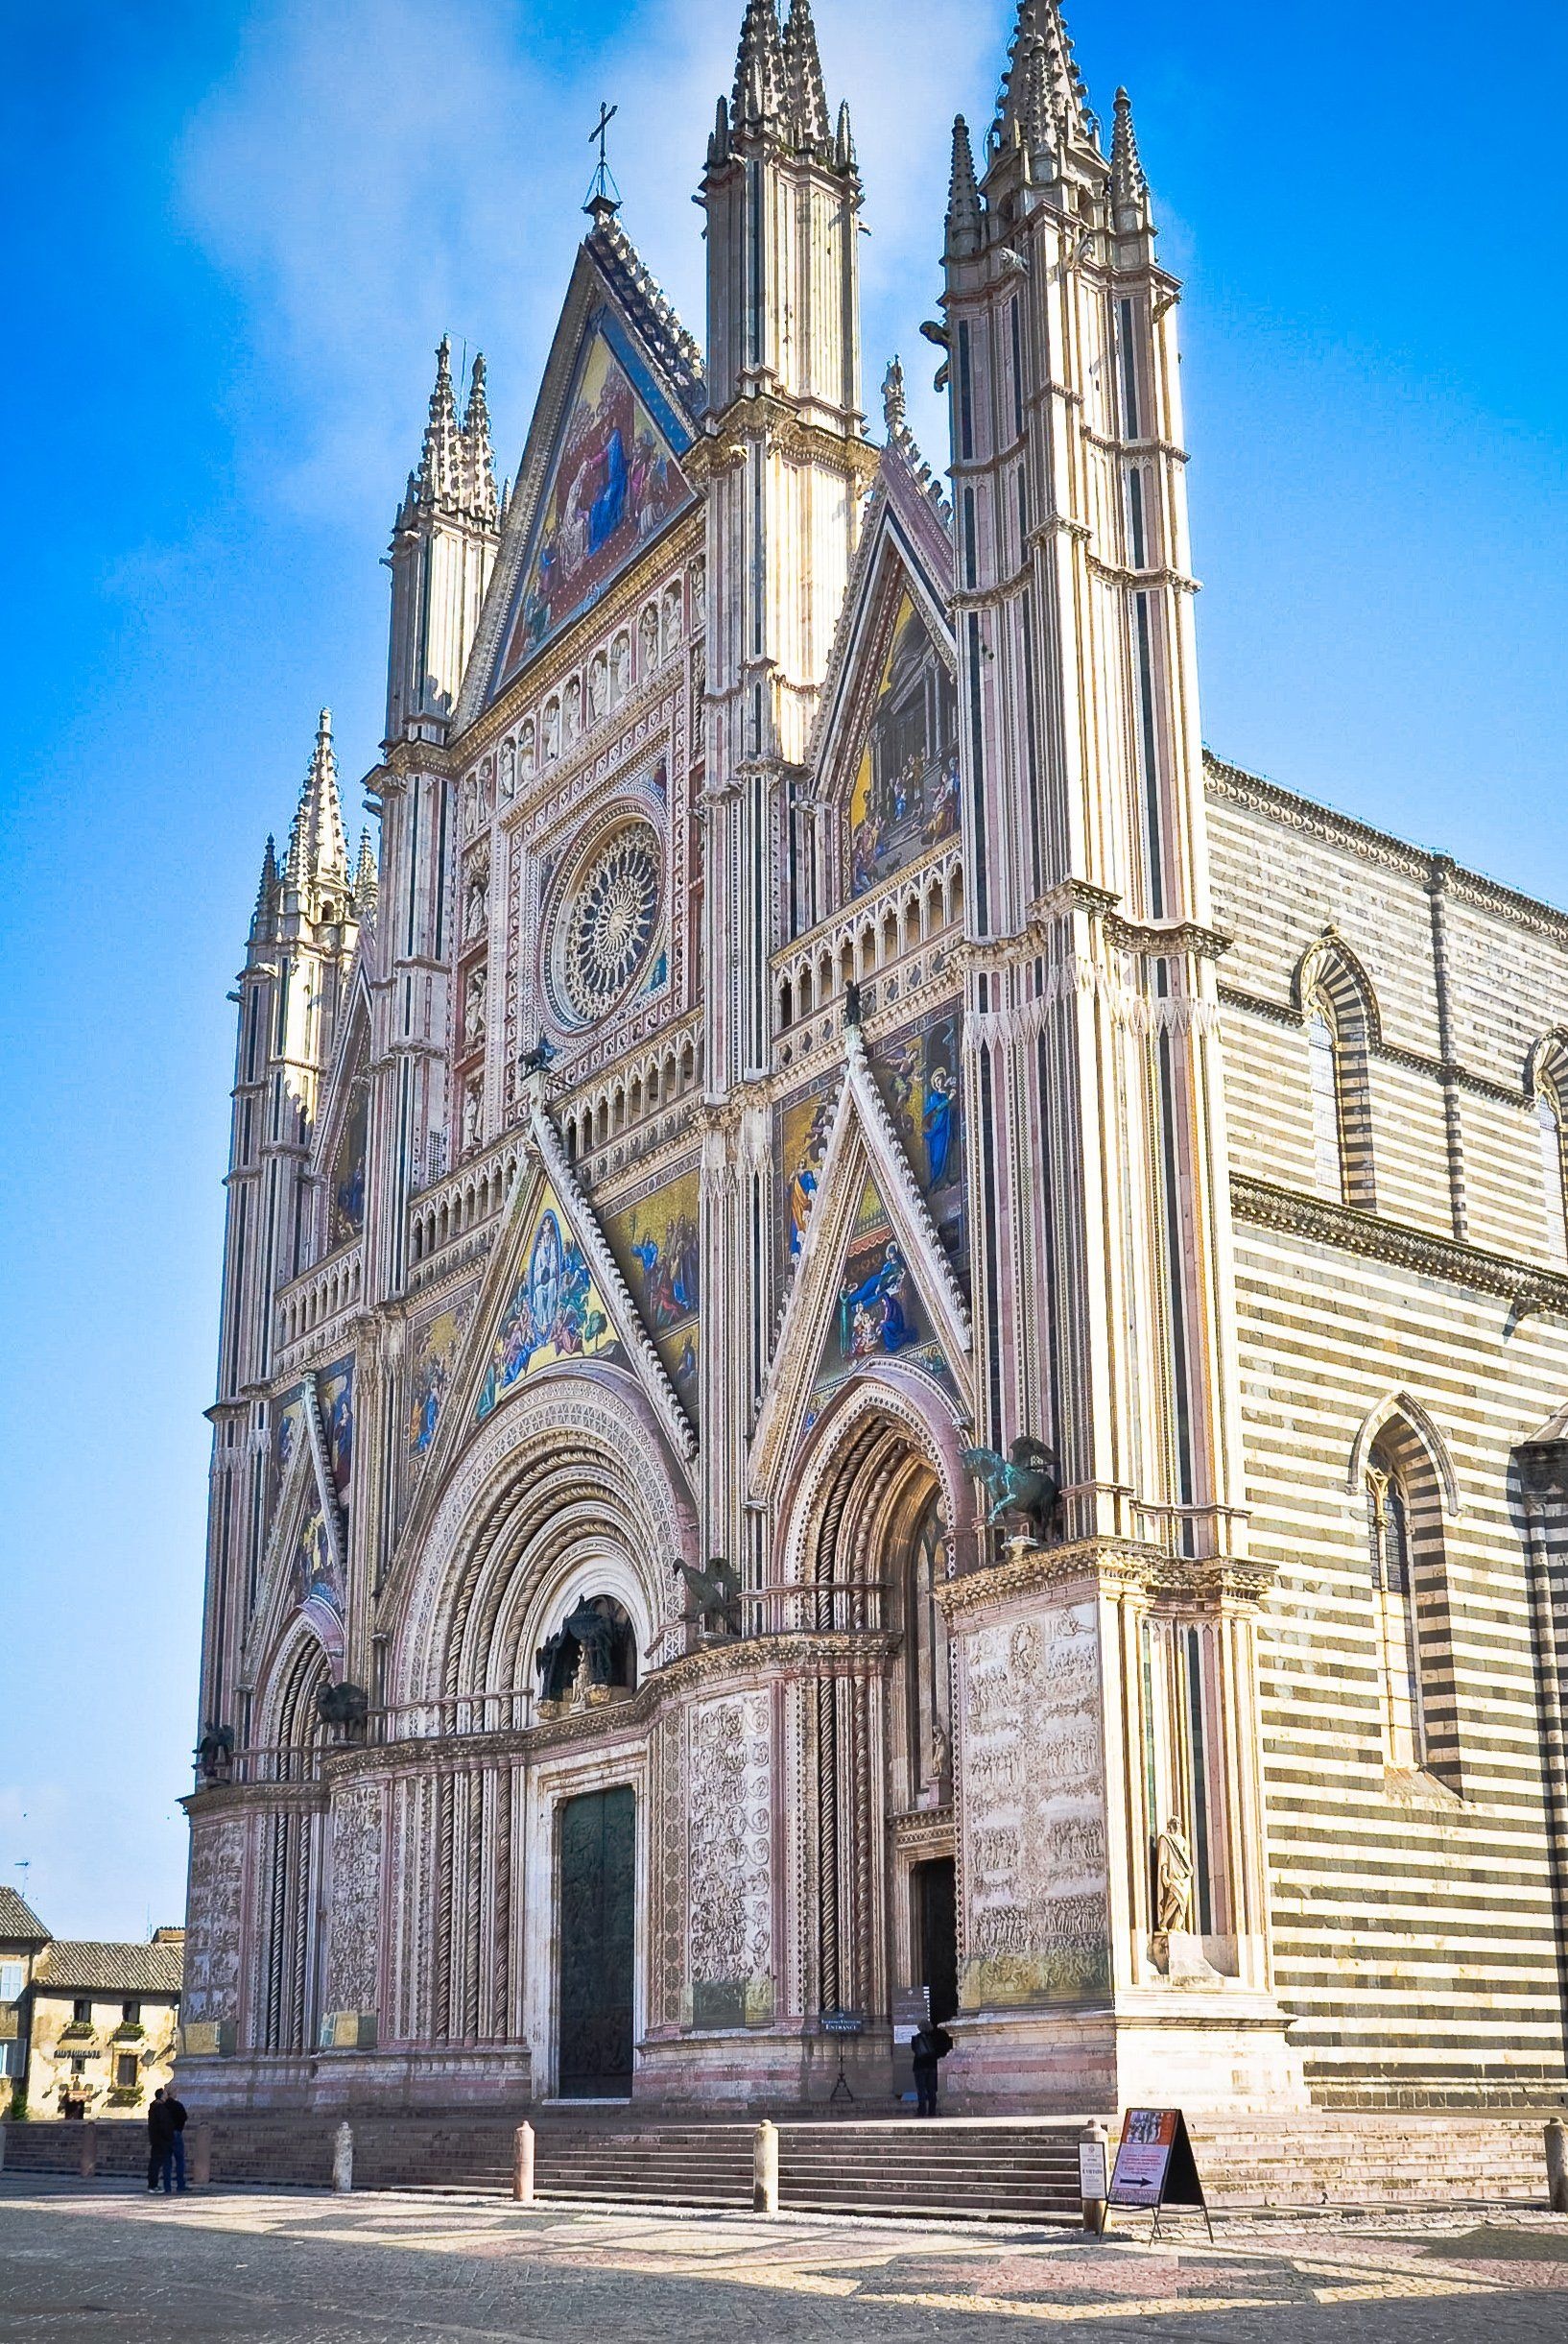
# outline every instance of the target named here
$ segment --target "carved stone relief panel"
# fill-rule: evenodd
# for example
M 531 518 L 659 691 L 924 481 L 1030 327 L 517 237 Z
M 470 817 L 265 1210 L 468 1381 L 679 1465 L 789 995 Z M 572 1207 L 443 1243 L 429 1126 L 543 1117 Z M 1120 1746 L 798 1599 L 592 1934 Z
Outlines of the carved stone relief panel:
M 701 1702 L 690 1713 L 688 1769 L 688 1951 L 693 2024 L 718 2026 L 754 2022 L 772 2015 L 772 1777 L 769 1694 L 757 1689 Z
M 378 1782 L 352 1782 L 334 1800 L 332 1818 L 331 1902 L 328 1955 L 329 2005 L 337 2012 L 368 2012 L 377 2009 L 383 1833 L 382 1793 Z
M 246 1825 L 242 1817 L 230 1816 L 193 1823 L 181 2018 L 186 2024 L 233 2022 L 237 2018 L 242 1969 L 241 1930 L 245 1862 Z
M 960 1990 L 963 2009 L 1071 2002 L 1103 1996 L 1109 1987 L 1108 1910 L 1099 1635 L 1095 1606 L 1084 1603 L 981 1625 L 958 1642 L 962 1732 L 961 1836 L 966 1925 Z

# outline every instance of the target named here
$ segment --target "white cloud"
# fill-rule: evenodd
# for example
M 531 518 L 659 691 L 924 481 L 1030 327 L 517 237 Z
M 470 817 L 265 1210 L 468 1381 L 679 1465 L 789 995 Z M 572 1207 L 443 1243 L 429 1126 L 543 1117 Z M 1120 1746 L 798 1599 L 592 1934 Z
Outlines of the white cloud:
M 308 0 L 263 0 L 249 21 L 234 66 L 189 124 L 179 173 L 182 204 L 195 237 L 244 296 L 247 337 L 231 380 L 243 467 L 253 492 L 379 526 L 390 514 L 417 444 L 436 338 L 487 349 L 504 463 L 514 463 L 579 236 L 592 159 L 586 136 L 602 95 L 620 105 L 611 144 L 629 231 L 701 340 L 702 324 L 701 217 L 692 206 L 717 94 L 729 87 L 742 0 L 648 1 L 604 27 L 590 51 L 564 54 L 559 20 L 540 0 L 346 0 L 327 11 Z M 1005 44 L 1008 0 L 911 0 L 895 12 L 825 0 L 819 20 L 831 98 L 848 95 L 867 193 L 863 254 L 867 395 L 873 415 L 883 362 L 898 346 L 909 369 L 917 426 L 936 455 L 942 422 L 915 329 L 936 299 L 952 111 L 984 109 Z

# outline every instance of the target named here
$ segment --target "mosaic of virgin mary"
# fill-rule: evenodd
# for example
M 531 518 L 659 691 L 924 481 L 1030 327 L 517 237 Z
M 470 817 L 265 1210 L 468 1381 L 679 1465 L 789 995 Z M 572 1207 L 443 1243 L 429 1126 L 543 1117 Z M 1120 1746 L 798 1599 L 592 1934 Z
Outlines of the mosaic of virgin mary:
M 591 341 L 576 388 L 527 564 L 502 670 L 508 674 L 561 626 L 596 601 L 627 560 L 687 499 L 687 486 L 673 454 L 603 333 Z

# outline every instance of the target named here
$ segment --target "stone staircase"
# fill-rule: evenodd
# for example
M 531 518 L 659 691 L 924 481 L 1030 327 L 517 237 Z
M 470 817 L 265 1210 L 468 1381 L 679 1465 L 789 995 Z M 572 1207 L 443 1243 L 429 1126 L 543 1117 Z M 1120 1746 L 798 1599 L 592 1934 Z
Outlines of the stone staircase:
M 940 2118 L 934 2121 L 787 2120 L 779 2124 L 779 2204 L 784 2209 L 971 2219 L 1057 2219 L 1079 2212 L 1076 2121 Z M 749 2124 L 578 2125 L 545 2116 L 536 2121 L 535 2186 L 538 2197 L 744 2207 L 751 2203 L 753 2127 Z
M 1204 2188 L 1215 2210 L 1408 2207 L 1474 2204 L 1544 2205 L 1546 2185 L 1542 2125 L 1546 2114 L 1339 2113 L 1326 2110 L 1247 2116 L 1191 2114 L 1188 2124 Z M 948 2220 L 1057 2220 L 1077 2217 L 1080 2119 L 946 2117 L 931 2121 L 784 2115 L 778 2123 L 780 2209 Z M 611 2110 L 527 2110 L 535 2130 L 535 2190 L 541 2200 L 745 2209 L 751 2205 L 753 2123 Z M 515 2118 L 456 2112 L 352 2116 L 354 2187 L 511 2193 Z M 215 2115 L 210 2127 L 211 2179 L 217 2186 L 330 2188 L 334 2117 Z M 145 2125 L 129 2119 L 85 2125 L 45 2121 L 0 2127 L 0 2159 L 9 2174 L 79 2174 L 86 2145 L 96 2176 L 129 2181 L 145 2173 Z

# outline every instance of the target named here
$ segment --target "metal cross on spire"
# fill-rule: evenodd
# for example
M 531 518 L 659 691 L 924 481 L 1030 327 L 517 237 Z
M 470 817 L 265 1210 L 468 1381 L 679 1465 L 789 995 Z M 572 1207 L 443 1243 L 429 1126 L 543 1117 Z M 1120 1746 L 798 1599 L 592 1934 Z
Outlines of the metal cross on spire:
M 618 111 L 618 105 L 607 105 L 602 101 L 599 119 L 589 134 L 589 143 L 598 145 L 599 159 L 583 208 L 594 220 L 596 225 L 602 225 L 619 209 L 622 201 L 619 189 L 607 164 L 606 148 L 608 125 Z

